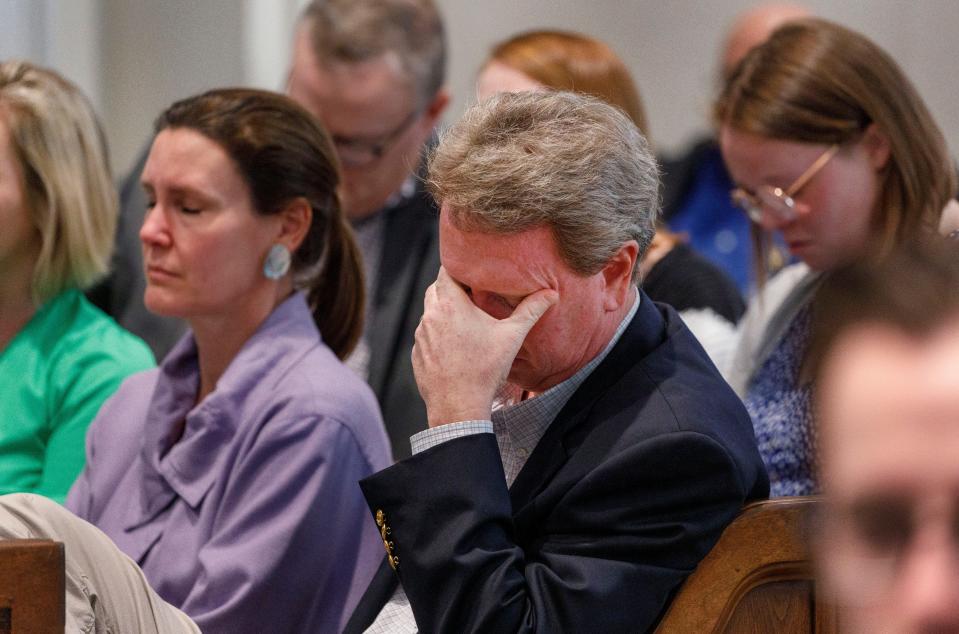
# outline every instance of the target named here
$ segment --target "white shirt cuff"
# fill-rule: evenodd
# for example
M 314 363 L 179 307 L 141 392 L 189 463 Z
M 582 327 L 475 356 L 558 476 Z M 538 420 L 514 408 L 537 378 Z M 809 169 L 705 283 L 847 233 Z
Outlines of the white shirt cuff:
M 493 425 L 491 420 L 471 420 L 445 424 L 419 432 L 410 438 L 412 454 L 415 455 L 432 447 L 453 439 L 465 436 L 483 433 L 493 433 Z

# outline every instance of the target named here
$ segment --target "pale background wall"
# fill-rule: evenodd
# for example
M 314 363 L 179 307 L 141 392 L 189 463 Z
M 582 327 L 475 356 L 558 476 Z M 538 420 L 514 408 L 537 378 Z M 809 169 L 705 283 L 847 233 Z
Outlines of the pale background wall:
M 104 119 L 117 173 L 124 172 L 149 136 L 150 123 L 158 111 L 173 100 L 213 86 L 244 84 L 281 89 L 288 55 L 287 43 L 301 0 L 0 0 L 0 59 L 18 54 L 55 67 L 82 86 L 91 96 Z M 473 98 L 474 75 L 491 43 L 521 30 L 540 27 L 575 29 L 607 40 L 627 62 L 636 77 L 648 111 L 653 136 L 661 150 L 677 150 L 703 130 L 714 85 L 715 57 L 724 30 L 737 13 L 754 3 L 743 0 L 437 0 L 446 19 L 450 42 L 449 83 L 454 96 L 449 118 L 456 116 Z M 945 132 L 953 150 L 959 147 L 959 98 L 954 71 L 959 25 L 959 3 L 955 0 L 811 0 L 806 4 L 823 16 L 859 29 L 888 50 L 900 63 L 918 87 Z

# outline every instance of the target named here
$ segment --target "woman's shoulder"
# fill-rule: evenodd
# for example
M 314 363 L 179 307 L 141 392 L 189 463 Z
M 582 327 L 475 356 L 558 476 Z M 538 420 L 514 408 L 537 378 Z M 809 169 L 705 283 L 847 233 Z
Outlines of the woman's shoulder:
M 375 398 L 367 384 L 341 361 L 324 341 L 303 296 L 299 293 L 282 304 L 270 317 L 267 324 L 245 345 L 222 379 L 229 391 L 234 392 L 256 378 L 256 401 L 283 402 L 288 410 L 299 408 L 331 414 L 342 412 L 348 419 L 350 414 L 367 415 L 371 408 L 378 417 Z
M 278 396 L 287 400 L 291 409 L 301 409 L 306 412 L 320 413 L 347 423 L 357 419 L 380 418 L 379 409 L 374 395 L 368 384 L 337 358 L 325 344 L 320 344 L 311 349 L 276 378 L 275 389 Z
M 690 309 L 710 309 L 734 325 L 739 320 L 745 309 L 745 304 L 735 284 L 724 272 L 711 262 L 693 250 L 689 245 L 678 243 L 653 266 L 644 282 L 644 288 L 653 300 L 669 303 L 678 311 Z
M 70 316 L 59 325 L 63 328 L 51 353 L 52 357 L 62 359 L 77 369 L 95 365 L 102 371 L 110 371 L 125 376 L 156 366 L 151 350 L 144 341 L 124 329 L 109 316 L 88 301 L 81 293 L 77 292 L 71 300 L 72 304 L 66 314 Z
M 139 436 L 146 421 L 150 403 L 160 374 L 157 368 L 153 368 L 135 373 L 124 378 L 112 394 L 106 399 L 93 421 L 93 428 L 112 435 L 121 429 L 126 430 L 133 436 Z
M 33 352 L 30 358 L 21 360 L 25 371 L 29 371 L 42 382 L 43 398 L 54 411 L 64 411 L 73 407 L 97 407 L 113 394 L 127 377 L 155 366 L 152 354 L 146 344 L 120 328 L 112 319 L 89 303 L 79 291 L 69 290 L 49 302 L 44 308 L 44 312 L 31 339 Z
M 803 263 L 799 262 L 784 268 L 771 278 L 763 288 L 751 298 L 746 313 L 738 324 L 736 350 L 729 365 L 722 373 L 740 396 L 744 394 L 747 385 L 757 367 L 768 355 L 770 346 L 775 342 L 796 311 L 810 300 L 813 283 L 818 276 Z
M 305 420 L 314 425 L 337 428 L 338 432 L 352 436 L 364 454 L 375 456 L 389 451 L 380 409 L 372 390 L 362 379 L 346 366 L 324 345 L 320 344 L 305 352 L 297 361 L 286 368 L 265 385 L 262 397 L 265 401 L 258 409 L 266 415 L 265 423 L 275 428 L 284 425 L 299 425 Z

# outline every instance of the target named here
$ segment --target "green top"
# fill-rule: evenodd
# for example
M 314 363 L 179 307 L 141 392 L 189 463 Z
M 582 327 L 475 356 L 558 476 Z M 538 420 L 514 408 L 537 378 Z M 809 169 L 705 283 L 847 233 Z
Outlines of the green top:
M 105 400 L 112 395 L 127 376 L 155 365 L 151 351 L 143 341 L 124 330 L 76 290 L 68 290 L 43 305 L 0 354 L 0 493 L 31 492 L 47 496 L 61 503 L 84 465 L 86 430 Z

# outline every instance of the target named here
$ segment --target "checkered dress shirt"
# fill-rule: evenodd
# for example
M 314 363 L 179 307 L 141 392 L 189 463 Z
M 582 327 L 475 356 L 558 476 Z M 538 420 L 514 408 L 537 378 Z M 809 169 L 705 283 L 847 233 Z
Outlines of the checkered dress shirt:
M 460 437 L 480 433 L 495 433 L 507 483 L 510 487 L 531 453 L 549 426 L 575 391 L 607 355 L 617 342 L 637 311 L 640 298 L 636 290 L 636 298 L 631 309 L 622 321 L 605 349 L 571 377 L 533 398 L 521 400 L 522 391 L 508 384 L 501 389 L 495 400 L 491 420 L 457 422 L 425 430 L 411 437 L 412 454 L 416 454 L 444 442 Z M 414 634 L 418 632 L 411 608 L 403 587 L 399 586 L 371 626 L 366 630 L 366 634 Z

